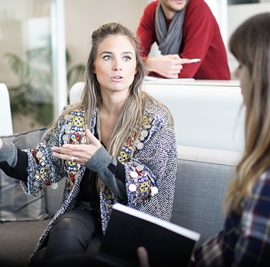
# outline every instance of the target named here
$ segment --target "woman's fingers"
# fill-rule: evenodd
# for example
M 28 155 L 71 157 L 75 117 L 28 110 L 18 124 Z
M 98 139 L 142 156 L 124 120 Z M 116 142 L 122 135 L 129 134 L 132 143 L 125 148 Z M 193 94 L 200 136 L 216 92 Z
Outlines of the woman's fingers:
M 100 147 L 101 145 L 100 141 L 91 133 L 89 129 L 86 129 L 86 132 L 85 132 L 88 139 L 89 139 L 90 143 L 91 144 L 95 146 Z
M 69 144 L 65 144 L 61 147 L 52 147 L 53 154 L 52 155 L 53 157 L 65 160 L 68 160 L 75 159 L 70 157 L 72 156 L 76 158 L 76 162 L 80 164 L 85 164 L 95 153 L 98 149 L 102 146 L 99 140 L 87 129 L 86 131 L 86 135 L 90 142 L 90 144 L 86 145 L 80 144 L 82 145 Z
M 70 157 L 75 155 L 65 154 L 61 154 L 54 152 L 52 154 L 53 157 L 68 161 L 72 160 L 70 159 L 72 158 Z M 75 157 L 76 159 L 76 156 Z

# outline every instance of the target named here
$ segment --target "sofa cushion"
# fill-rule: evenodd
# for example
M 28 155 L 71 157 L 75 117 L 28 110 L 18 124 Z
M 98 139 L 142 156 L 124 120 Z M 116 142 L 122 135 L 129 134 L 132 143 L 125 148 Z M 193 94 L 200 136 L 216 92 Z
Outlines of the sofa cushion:
M 236 168 L 242 156 L 242 152 L 198 148 L 192 147 L 178 146 L 178 164 L 176 186 L 172 219 L 172 222 L 200 233 L 201 237 L 198 244 L 199 245 L 207 239 L 222 230 L 224 221 L 224 216 L 222 210 L 222 206 L 226 191 L 229 184 L 236 174 Z
M 11 267 L 25 267 L 28 265 L 28 261 L 41 235 L 49 223 L 51 219 L 46 219 L 48 220 L 25 222 L 5 222 L 0 225 L 1 240 L 0 253 L 0 266 Z
M 42 192 L 36 197 L 30 195 L 26 195 L 22 189 L 20 181 L 15 179 L 8 176 L 0 169 L 0 221 L 4 222 L 7 221 L 25 221 L 42 220 L 48 216 L 46 211 L 45 192 Z M 46 129 L 44 128 L 10 136 L 0 137 L 5 141 L 14 143 L 18 148 L 23 149 L 31 148 L 36 146 L 40 140 Z

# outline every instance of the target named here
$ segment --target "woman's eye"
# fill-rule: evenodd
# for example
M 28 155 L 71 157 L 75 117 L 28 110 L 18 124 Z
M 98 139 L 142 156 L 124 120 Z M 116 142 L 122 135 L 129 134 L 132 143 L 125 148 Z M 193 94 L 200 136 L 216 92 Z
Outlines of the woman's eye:
M 126 56 L 122 59 L 124 59 L 124 61 L 128 61 L 132 59 L 131 58 L 130 56 Z
M 111 58 L 111 56 L 107 55 L 106 54 L 103 58 L 106 60 L 110 60 Z

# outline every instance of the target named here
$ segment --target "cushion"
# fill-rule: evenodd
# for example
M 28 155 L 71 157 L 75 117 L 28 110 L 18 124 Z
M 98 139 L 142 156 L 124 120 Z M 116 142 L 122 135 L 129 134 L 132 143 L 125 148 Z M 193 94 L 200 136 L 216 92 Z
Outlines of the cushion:
M 27 221 L 42 220 L 48 217 L 46 211 L 45 192 L 42 191 L 37 197 L 25 194 L 20 184 L 20 181 L 15 179 L 8 176 L 0 169 L 0 222 L 13 221 Z M 36 146 L 39 142 L 42 136 L 46 130 L 46 128 L 44 128 L 13 135 L 1 137 L 3 141 L 14 143 L 18 148 L 23 149 L 32 148 Z
M 45 220 L 25 222 L 16 222 L 2 223 L 0 227 L 1 240 L 0 253 L 0 267 L 24 267 L 28 266 L 29 257 L 31 256 L 41 235 L 46 228 L 50 221 L 50 219 Z
M 224 216 L 222 210 L 222 206 L 227 188 L 236 173 L 236 168 L 242 156 L 242 152 L 199 148 L 183 146 L 178 146 L 178 165 L 175 196 L 174 201 L 173 213 L 171 221 L 177 224 L 200 233 L 201 237 L 197 245 L 199 245 L 222 230 L 224 222 Z

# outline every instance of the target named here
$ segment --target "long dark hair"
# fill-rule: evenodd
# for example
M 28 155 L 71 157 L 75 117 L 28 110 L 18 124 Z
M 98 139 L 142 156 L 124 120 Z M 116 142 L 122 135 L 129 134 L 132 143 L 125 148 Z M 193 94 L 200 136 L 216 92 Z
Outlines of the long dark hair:
M 252 17 L 247 20 L 240 26 L 236 30 L 232 35 L 229 44 L 230 50 L 242 66 L 247 67 L 249 79 L 247 83 L 247 88 L 243 88 L 245 97 L 246 116 L 245 119 L 245 149 L 243 158 L 238 166 L 236 176 L 229 188 L 224 204 L 226 214 L 229 215 L 231 210 L 234 209 L 241 213 L 241 203 L 245 196 L 250 196 L 253 187 L 260 176 L 270 165 L 270 13 L 264 13 Z

